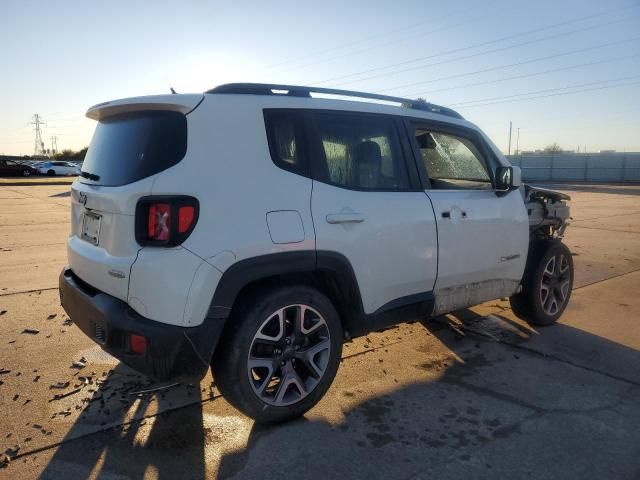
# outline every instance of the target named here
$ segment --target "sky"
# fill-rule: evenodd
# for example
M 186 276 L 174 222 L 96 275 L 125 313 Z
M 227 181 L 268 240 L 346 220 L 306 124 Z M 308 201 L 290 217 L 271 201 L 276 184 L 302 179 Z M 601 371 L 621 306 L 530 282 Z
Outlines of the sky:
M 103 101 L 126 97 L 168 93 L 171 86 L 180 93 L 200 92 L 228 82 L 261 82 L 324 86 L 424 99 L 453 108 L 481 127 L 504 152 L 508 150 L 510 120 L 513 126 L 511 151 L 541 149 L 556 141 L 563 149 L 593 152 L 600 150 L 640 151 L 640 0 L 519 0 L 471 1 L 325 1 L 308 6 L 299 1 L 111 1 L 107 2 L 4 0 L 0 9 L 0 154 L 32 154 L 34 149 L 33 114 L 38 113 L 45 122 L 42 136 L 48 149 L 55 135 L 59 149 L 79 149 L 89 144 L 96 122 L 83 117 L 88 107 Z

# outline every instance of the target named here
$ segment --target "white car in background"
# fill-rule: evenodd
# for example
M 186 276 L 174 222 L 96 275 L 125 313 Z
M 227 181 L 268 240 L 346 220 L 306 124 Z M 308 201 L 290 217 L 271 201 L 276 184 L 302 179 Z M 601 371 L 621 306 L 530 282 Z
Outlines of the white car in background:
M 52 162 L 45 162 L 37 166 L 38 172 L 42 175 L 54 176 L 57 175 L 80 175 L 80 165 L 75 163 L 70 162 L 58 161 L 54 161 Z

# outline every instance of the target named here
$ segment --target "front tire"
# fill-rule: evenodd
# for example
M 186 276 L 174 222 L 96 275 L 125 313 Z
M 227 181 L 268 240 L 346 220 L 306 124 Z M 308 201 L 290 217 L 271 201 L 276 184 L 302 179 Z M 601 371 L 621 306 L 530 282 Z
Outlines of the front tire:
M 31 170 L 29 169 L 24 169 L 22 172 L 22 176 L 25 177 L 29 177 L 31 174 Z
M 55 176 L 55 171 L 53 170 L 48 170 L 47 173 L 48 176 Z
M 546 326 L 554 324 L 560 317 L 568 304 L 572 291 L 574 276 L 574 267 L 571 253 L 568 247 L 558 240 L 545 240 L 532 243 L 523 278 L 521 292 L 512 296 L 510 302 L 513 312 L 520 318 L 533 325 L 540 326 Z
M 315 289 L 305 286 L 291 286 L 276 288 L 244 296 L 237 311 L 233 312 L 212 363 L 212 369 L 216 384 L 227 401 L 242 412 L 260 423 L 277 423 L 301 416 L 315 405 L 323 396 L 333 381 L 341 359 L 343 332 L 338 315 L 330 300 L 323 294 Z

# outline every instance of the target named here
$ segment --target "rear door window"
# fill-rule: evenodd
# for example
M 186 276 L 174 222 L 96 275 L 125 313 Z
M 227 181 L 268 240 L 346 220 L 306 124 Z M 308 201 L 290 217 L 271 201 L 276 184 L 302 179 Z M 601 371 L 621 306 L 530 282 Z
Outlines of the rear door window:
M 160 172 L 178 163 L 185 156 L 187 145 L 187 119 L 182 113 L 167 111 L 144 111 L 117 115 L 103 119 L 98 123 L 82 167 L 82 171 L 92 175 L 93 180 L 82 178 L 82 182 L 107 186 L 121 186 L 140 180 Z
M 319 144 L 316 149 L 317 155 L 315 167 L 315 175 L 321 181 L 348 189 L 389 191 L 410 189 L 409 176 L 393 119 L 381 116 L 344 113 L 314 113 L 312 115 L 317 140 Z

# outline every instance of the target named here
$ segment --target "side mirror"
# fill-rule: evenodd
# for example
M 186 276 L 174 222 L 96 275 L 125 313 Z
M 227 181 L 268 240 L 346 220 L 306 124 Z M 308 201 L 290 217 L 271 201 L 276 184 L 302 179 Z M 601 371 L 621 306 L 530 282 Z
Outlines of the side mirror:
M 495 189 L 497 193 L 505 193 L 518 188 L 521 186 L 521 171 L 519 167 L 515 166 L 501 166 L 496 169 L 495 182 Z

